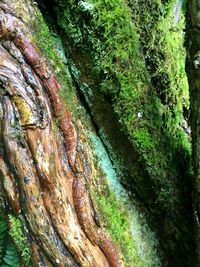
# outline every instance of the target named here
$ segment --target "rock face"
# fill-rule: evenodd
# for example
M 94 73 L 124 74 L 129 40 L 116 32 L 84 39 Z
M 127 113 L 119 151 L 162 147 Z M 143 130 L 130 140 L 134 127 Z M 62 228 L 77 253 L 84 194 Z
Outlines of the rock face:
M 193 208 L 196 230 L 196 243 L 197 245 L 196 250 L 198 258 L 197 267 L 200 263 L 200 225 L 199 221 L 200 215 L 200 75 L 200 13 L 200 5 L 199 1 L 193 0 L 188 2 L 187 31 L 187 65 L 186 63 L 187 70 L 190 89 L 191 113 L 192 142 L 193 150 L 193 167 L 194 171 L 193 190 L 193 200 L 194 204 Z

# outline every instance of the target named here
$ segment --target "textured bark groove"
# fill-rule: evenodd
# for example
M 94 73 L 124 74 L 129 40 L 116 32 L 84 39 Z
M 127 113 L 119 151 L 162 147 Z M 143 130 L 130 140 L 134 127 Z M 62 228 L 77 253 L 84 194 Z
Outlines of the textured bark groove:
M 22 213 L 25 217 L 33 235 L 37 237 L 37 241 L 45 254 L 53 266 L 66 266 L 105 267 L 110 266 L 115 267 L 124 266 L 117 247 L 106 235 L 95 221 L 94 211 L 88 188 L 89 174 L 87 161 L 83 152 L 80 148 L 81 144 L 69 112 L 60 96 L 61 90 L 54 72 L 48 62 L 42 56 L 34 42 L 31 34 L 22 20 L 13 15 L 6 5 L 0 3 L 0 52 L 1 56 L 0 63 L 0 95 L 1 105 L 0 109 L 1 127 L 1 135 L 3 142 L 4 155 L 0 158 L 1 171 L 0 175 L 5 192 L 8 196 L 9 203 L 15 213 Z M 54 130 L 55 117 L 60 123 L 60 129 Z M 46 267 L 45 262 L 40 256 L 40 261 Z M 12 190 L 6 188 L 7 183 Z

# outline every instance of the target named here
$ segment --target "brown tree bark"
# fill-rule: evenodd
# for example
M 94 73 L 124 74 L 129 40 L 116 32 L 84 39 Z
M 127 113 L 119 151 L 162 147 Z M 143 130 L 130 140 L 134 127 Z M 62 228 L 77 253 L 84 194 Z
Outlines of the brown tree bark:
M 0 6 L 0 112 L 1 155 L 0 162 L 2 188 L 4 192 L 4 198 L 15 215 L 21 214 L 26 222 L 32 239 L 32 266 L 79 266 L 104 267 L 111 266 L 116 267 L 123 266 L 120 254 L 116 246 L 96 222 L 92 203 L 88 187 L 91 171 L 90 161 L 84 150 L 84 145 L 73 122 L 70 112 L 66 109 L 65 104 L 60 95 L 60 86 L 52 67 L 42 55 L 34 41 L 26 21 L 29 16 L 34 16 L 35 8 L 34 4 L 28 1 L 1 1 Z M 55 121 L 59 121 L 59 128 L 55 130 Z

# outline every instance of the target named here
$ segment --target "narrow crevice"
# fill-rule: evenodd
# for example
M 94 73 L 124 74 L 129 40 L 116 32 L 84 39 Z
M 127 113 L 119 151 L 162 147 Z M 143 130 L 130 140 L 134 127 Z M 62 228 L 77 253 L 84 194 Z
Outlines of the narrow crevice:
M 153 213 L 153 210 L 149 206 L 149 205 L 142 196 L 137 184 L 134 179 L 132 179 L 131 175 L 128 170 L 128 168 L 123 162 L 123 167 L 121 166 L 123 170 L 117 166 L 115 160 L 116 156 L 118 162 L 118 157 L 114 151 L 109 149 L 108 144 L 106 144 L 104 139 L 100 133 L 100 130 L 98 120 L 94 115 L 96 111 L 91 109 L 84 93 L 81 89 L 80 90 L 81 85 L 77 79 L 73 74 L 69 64 L 69 68 L 72 80 L 75 87 L 77 96 L 87 113 L 90 117 L 90 119 L 98 137 L 99 137 L 104 146 L 111 161 L 115 169 L 121 178 L 121 183 L 127 191 L 131 192 L 130 197 L 135 200 L 137 199 L 140 204 L 141 202 L 141 207 L 149 214 Z M 38 5 L 48 26 L 54 32 L 60 36 L 64 46 L 65 45 L 63 39 L 61 30 L 57 22 L 56 15 L 54 11 L 54 1 L 51 1 L 51 5 L 49 5 L 49 1 L 44 0 L 42 1 L 38 1 Z M 122 133 L 120 129 L 120 125 L 118 125 L 118 120 L 114 114 L 111 110 L 112 108 L 110 104 L 104 99 L 104 104 L 101 99 L 100 99 L 104 108 L 109 110 L 109 114 L 103 114 L 106 116 L 113 116 L 113 120 L 116 125 L 114 127 L 111 125 L 109 126 L 113 129 L 111 131 L 120 133 L 120 138 L 125 141 L 123 145 L 130 149 L 132 146 L 129 141 L 127 136 L 123 133 Z M 143 166 L 140 166 L 140 171 L 137 171 L 137 173 L 144 177 L 148 177 L 148 174 L 144 172 Z M 72 58 L 67 54 L 70 52 L 65 51 L 67 59 Z M 106 136 L 107 142 L 107 139 L 110 147 L 110 139 Z M 132 151 L 128 154 L 131 156 Z M 140 157 L 134 156 L 135 159 Z M 114 160 L 112 155 L 114 152 Z M 136 162 L 133 159 L 132 162 Z M 103 100 L 103 95 L 101 97 Z M 138 162 L 139 166 L 141 164 Z
M 112 153 L 111 152 L 106 144 L 104 140 L 99 132 L 99 127 L 97 123 L 96 122 L 88 103 L 84 94 L 80 88 L 80 86 L 74 77 L 72 72 L 70 72 L 74 85 L 75 86 L 77 95 L 82 105 L 86 111 L 88 116 L 89 116 L 93 127 L 94 127 L 96 135 L 101 141 L 107 154 L 109 159 L 112 164 L 113 167 L 116 171 L 119 177 L 121 177 L 120 183 L 127 191 L 127 193 L 131 191 L 131 192 L 129 195 L 130 199 L 137 200 L 148 213 L 151 214 L 151 210 L 149 209 L 148 205 L 139 193 L 139 189 L 138 189 L 136 184 L 134 180 L 132 181 L 132 185 L 129 187 L 125 181 L 122 180 L 125 180 L 124 175 L 125 174 L 122 174 L 116 165 L 115 162 L 110 153 Z M 133 188 L 135 188 L 134 192 L 133 189 Z

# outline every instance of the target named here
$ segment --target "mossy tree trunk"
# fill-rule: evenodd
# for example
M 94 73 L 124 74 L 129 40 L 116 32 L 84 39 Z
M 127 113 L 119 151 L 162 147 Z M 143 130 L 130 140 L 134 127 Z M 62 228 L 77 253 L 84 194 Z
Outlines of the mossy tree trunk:
M 183 266 L 182 253 L 188 256 L 186 260 L 189 266 L 193 266 L 195 257 L 191 251 L 193 246 L 193 228 L 191 217 L 190 148 L 190 139 L 188 126 L 184 131 L 182 126 L 184 109 L 188 113 L 188 97 L 187 82 L 185 72 L 185 52 L 183 46 L 183 25 L 180 1 L 171 0 L 167 1 L 155 1 L 119 0 L 113 1 L 99 0 L 68 2 L 64 1 L 52 0 L 52 8 L 50 14 L 54 14 L 68 56 L 72 62 L 71 71 L 73 78 L 80 93 L 92 115 L 101 137 L 119 173 L 124 186 L 129 190 L 132 198 L 137 198 L 149 215 L 151 225 L 158 237 L 163 255 L 165 266 Z M 44 1 L 43 12 L 48 16 L 48 1 Z M 176 9 L 176 18 L 173 17 Z
M 99 267 L 142 266 L 149 267 L 159 266 L 182 267 L 186 260 L 189 267 L 194 265 L 193 248 L 193 236 L 191 218 L 190 150 L 189 137 L 182 128 L 183 109 L 187 109 L 187 100 L 186 79 L 184 71 L 184 53 L 182 45 L 182 28 L 177 30 L 172 18 L 175 0 L 170 0 L 165 4 L 161 1 L 118 0 L 109 2 L 104 0 L 78 1 L 54 0 L 37 2 L 51 30 L 49 31 L 35 2 L 30 0 L 0 0 L 0 169 L 1 187 L 0 194 L 4 217 L 0 216 L 0 246 L 5 243 L 6 224 L 4 219 L 8 217 L 12 246 L 0 253 L 0 261 L 11 262 L 8 255 L 13 255 L 13 240 L 20 256 L 20 264 L 28 266 L 72 266 Z M 105 146 L 115 170 L 127 190 L 126 193 L 132 205 L 137 204 L 148 219 L 149 228 L 156 233 L 156 242 L 150 245 L 156 248 L 161 259 L 150 264 L 143 264 L 144 253 L 132 252 L 132 232 L 127 213 L 124 217 L 118 212 L 119 203 L 114 207 L 108 186 L 102 177 L 106 174 L 100 166 L 100 160 L 95 154 L 87 136 L 93 131 Z M 109 222 L 104 230 L 95 210 L 97 206 L 104 211 L 104 220 Z M 91 187 L 97 196 L 97 204 L 92 200 Z M 189 67 L 190 76 L 195 75 L 193 66 Z M 198 146 L 197 139 L 194 134 L 194 151 Z M 197 105 L 194 98 L 193 114 L 198 114 L 195 109 Z M 195 203 L 195 214 L 198 219 L 198 208 Z M 105 218 L 109 207 L 110 218 Z M 57 40 L 52 44 L 47 38 Z M 195 117 L 192 124 L 195 133 L 195 127 Z M 57 48 L 61 42 L 62 52 Z M 80 111 L 83 104 L 85 108 L 84 112 Z M 176 45 L 172 44 L 176 40 L 180 40 Z M 195 160 L 199 156 L 195 153 Z M 69 67 L 69 73 L 65 70 Z
M 187 64 L 186 64 L 188 76 L 190 90 L 191 112 L 192 141 L 193 161 L 194 178 L 193 183 L 193 208 L 195 224 L 196 236 L 196 251 L 198 260 L 197 265 L 198 267 L 200 264 L 200 5 L 199 1 L 193 0 L 188 1 L 187 21 Z

